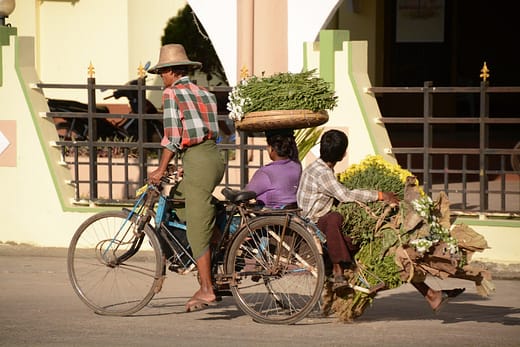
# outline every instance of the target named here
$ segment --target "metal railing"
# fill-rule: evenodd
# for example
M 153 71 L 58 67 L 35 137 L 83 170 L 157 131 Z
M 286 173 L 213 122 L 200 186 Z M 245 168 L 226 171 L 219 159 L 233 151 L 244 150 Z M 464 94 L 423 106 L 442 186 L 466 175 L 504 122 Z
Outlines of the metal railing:
M 490 114 L 490 95 L 514 95 L 520 93 L 520 87 L 490 87 L 485 81 L 478 87 L 434 87 L 431 82 L 427 82 L 421 87 L 372 87 L 367 91 L 377 96 L 383 114 L 382 121 L 387 128 L 392 142 L 392 151 L 401 166 L 409 170 L 419 178 L 425 192 L 432 196 L 444 190 L 449 196 L 453 213 L 474 214 L 501 214 L 518 217 L 520 209 L 520 170 L 511 159 L 520 157 L 520 146 L 513 143 L 520 142 L 520 117 L 516 115 L 497 116 Z M 159 115 L 143 113 L 147 91 L 159 91 L 162 87 L 145 85 L 144 78 L 139 79 L 137 85 L 97 85 L 94 78 L 89 78 L 86 85 L 58 84 L 38 84 L 40 88 L 86 89 L 88 96 L 88 113 L 48 112 L 47 117 L 75 117 L 88 119 L 88 139 L 84 141 L 58 141 L 57 145 L 62 146 L 65 161 L 70 165 L 73 173 L 72 183 L 77 188 L 75 199 L 78 203 L 117 204 L 133 202 L 135 189 L 143 184 L 147 173 L 156 166 L 161 153 L 161 147 L 158 142 L 144 142 L 143 138 L 146 121 L 156 119 Z M 238 133 L 238 143 L 218 143 L 227 165 L 226 172 L 221 185 L 238 188 L 244 187 L 249 179 L 249 170 L 264 165 L 264 146 L 249 144 L 247 134 Z M 96 113 L 96 89 L 122 89 L 138 91 L 138 112 L 134 114 L 118 114 Z M 121 138 L 116 141 L 96 140 L 95 127 L 96 120 L 108 117 L 136 119 L 138 123 L 139 135 L 130 141 Z M 479 114 L 442 114 L 444 106 L 453 102 L 458 96 L 465 96 L 469 102 L 471 111 Z M 388 107 L 389 96 L 402 105 L 401 98 L 415 97 L 412 103 L 419 106 L 409 114 L 391 114 L 392 107 Z M 224 122 L 228 121 L 225 101 L 219 100 L 219 121 Z M 230 87 L 219 87 L 211 90 L 227 97 Z M 498 128 L 509 130 L 498 142 L 494 137 L 498 133 Z M 515 137 L 508 140 L 504 136 Z
M 520 114 L 508 114 L 518 108 L 495 109 L 497 113 L 492 115 L 490 97 L 499 95 L 503 100 L 496 100 L 504 106 L 504 97 L 509 96 L 513 101 L 520 96 L 520 87 L 492 87 L 484 80 L 479 87 L 434 87 L 431 82 L 425 82 L 422 87 L 373 87 L 368 90 L 377 96 L 384 96 L 378 100 L 383 114 L 381 120 L 387 128 L 392 144 L 392 151 L 402 167 L 417 175 L 426 194 L 431 196 L 442 191 L 446 192 L 450 200 L 452 212 L 467 214 L 503 214 L 511 216 L 520 216 L 520 169 L 517 164 L 520 153 Z M 388 102 L 384 98 L 391 94 L 392 104 L 408 103 L 416 106 L 408 116 L 385 114 L 385 107 Z M 463 115 L 443 112 L 462 110 Z M 414 94 L 415 100 L 410 102 L 409 96 Z M 403 135 L 406 139 L 398 139 Z
M 87 84 L 48 84 L 42 83 L 38 84 L 38 88 L 84 89 L 87 93 L 88 104 L 86 113 L 82 112 L 47 112 L 47 118 L 84 118 L 88 119 L 87 132 L 87 139 L 83 141 L 74 140 L 57 142 L 57 146 L 62 146 L 62 153 L 67 164 L 71 165 L 74 175 L 71 183 L 77 187 L 75 201 L 88 200 L 95 201 L 99 199 L 98 187 L 101 183 L 108 185 L 108 194 L 104 199 L 108 201 L 132 199 L 131 189 L 135 186 L 129 176 L 129 167 L 137 167 L 138 179 L 141 183 L 146 176 L 148 151 L 159 147 L 154 143 L 144 143 L 144 120 L 156 118 L 158 115 L 144 114 L 144 108 L 147 90 L 157 90 L 161 87 L 153 86 L 146 86 L 143 78 L 139 78 L 136 85 L 100 85 L 95 83 L 95 78 L 91 77 L 87 79 Z M 135 90 L 138 98 L 138 114 L 110 114 L 97 112 L 96 90 L 106 90 L 109 89 Z M 132 141 L 113 141 L 98 140 L 96 123 L 101 118 L 108 117 L 126 119 L 135 119 L 138 123 L 138 137 Z M 120 199 L 114 199 L 113 193 L 114 185 L 123 185 L 123 193 Z M 114 167 L 120 165 L 124 166 L 124 173 L 119 180 L 114 179 Z M 107 180 L 98 179 L 99 167 L 107 167 Z M 114 153 L 118 153 L 123 159 L 123 164 L 114 164 Z M 88 184 L 88 197 L 79 188 L 83 184 Z M 82 167 L 88 167 L 87 178 L 82 177 Z M 133 157 L 138 159 L 131 164 L 129 159 Z M 100 155 L 108 159 L 100 161 Z
M 95 78 L 89 77 L 86 84 L 58 84 L 40 83 L 36 86 L 40 88 L 69 89 L 87 90 L 88 104 L 85 112 L 47 112 L 46 116 L 51 119 L 67 118 L 88 120 L 86 140 L 62 140 L 55 142 L 56 146 L 60 146 L 62 150 L 63 162 L 70 166 L 73 177 L 70 183 L 76 187 L 74 200 L 78 204 L 88 204 L 93 203 L 98 205 L 121 204 L 133 204 L 136 189 L 144 183 L 147 173 L 157 167 L 162 150 L 159 142 L 148 142 L 144 140 L 146 122 L 158 118 L 162 119 L 162 114 L 145 114 L 146 91 L 162 91 L 162 86 L 147 86 L 144 78 L 138 78 L 136 85 L 108 85 L 96 84 Z M 264 165 L 264 157 L 265 146 L 249 144 L 247 133 L 238 132 L 238 144 L 219 142 L 218 146 L 227 165 L 226 170 L 221 186 L 239 188 L 244 187 L 249 179 L 249 168 L 254 169 Z M 97 112 L 96 90 L 109 90 L 111 89 L 136 91 L 138 112 L 126 114 Z M 96 133 L 98 120 L 107 118 L 134 119 L 138 122 L 138 133 L 135 139 L 121 138 L 99 139 Z M 226 105 L 219 99 L 219 122 L 230 124 L 227 113 L 223 113 Z M 231 88 L 227 87 L 214 87 L 209 89 L 214 93 L 227 96 Z M 235 133 L 233 136 L 220 136 L 219 140 L 225 137 L 236 137 Z

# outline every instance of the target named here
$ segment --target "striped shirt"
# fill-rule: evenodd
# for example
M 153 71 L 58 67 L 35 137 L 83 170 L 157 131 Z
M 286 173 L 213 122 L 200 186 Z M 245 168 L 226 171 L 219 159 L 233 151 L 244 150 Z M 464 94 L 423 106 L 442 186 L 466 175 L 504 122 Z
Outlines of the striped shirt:
M 177 80 L 171 87 L 167 88 L 163 91 L 163 114 L 164 136 L 161 142 L 161 145 L 174 152 L 203 142 L 209 139 L 216 139 L 218 135 L 218 129 L 217 106 L 215 95 L 200 87 L 191 82 L 186 75 Z
M 363 190 L 357 189 L 351 190 L 347 188 L 337 180 L 333 170 L 321 159 L 317 159 L 303 171 L 297 193 L 297 201 L 298 205 L 302 210 L 302 215 L 309 218 L 312 222 L 317 223 L 318 219 L 328 213 L 331 209 L 335 199 L 341 202 L 346 202 L 361 201 L 365 202 L 378 200 L 378 192 L 374 190 Z

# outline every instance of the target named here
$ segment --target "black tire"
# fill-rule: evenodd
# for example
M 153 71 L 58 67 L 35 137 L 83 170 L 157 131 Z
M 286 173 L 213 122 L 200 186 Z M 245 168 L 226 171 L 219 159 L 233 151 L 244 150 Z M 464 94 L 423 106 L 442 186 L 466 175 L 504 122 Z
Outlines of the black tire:
M 291 220 L 284 232 L 285 216 L 265 216 L 252 221 L 236 233 L 226 256 L 226 273 L 233 274 L 234 281 L 231 285 L 231 290 L 237 304 L 241 310 L 252 317 L 255 322 L 271 324 L 294 324 L 307 316 L 316 306 L 320 298 L 325 276 L 323 258 L 311 234 L 300 224 Z M 280 238 L 285 231 L 284 240 Z
M 70 243 L 67 260 L 69 278 L 75 292 L 86 305 L 98 314 L 107 315 L 123 316 L 132 314 L 138 311 L 148 304 L 156 292 L 156 288 L 162 285 L 165 268 L 160 244 L 151 227 L 147 224 L 142 232 L 138 232 L 134 217 L 127 221 L 128 212 L 122 211 L 107 211 L 94 215 L 81 224 L 75 233 Z

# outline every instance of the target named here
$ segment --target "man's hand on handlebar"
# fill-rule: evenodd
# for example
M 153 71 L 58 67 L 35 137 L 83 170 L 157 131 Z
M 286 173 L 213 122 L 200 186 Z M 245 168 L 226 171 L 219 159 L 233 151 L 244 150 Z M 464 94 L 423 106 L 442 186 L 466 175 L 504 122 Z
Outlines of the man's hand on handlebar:
M 381 192 L 382 201 L 386 202 L 386 203 L 391 205 L 394 204 L 396 205 L 399 204 L 399 200 L 397 196 L 392 192 Z
M 158 185 L 161 181 L 162 178 L 166 172 L 163 170 L 159 168 L 149 173 L 148 178 L 148 182 L 152 184 Z
M 163 182 L 168 181 L 165 177 L 172 176 L 183 177 L 183 168 L 181 167 L 175 167 L 175 165 L 171 164 L 169 164 L 166 170 L 162 170 L 159 168 L 151 172 L 148 176 L 148 182 L 156 185 L 163 181 Z

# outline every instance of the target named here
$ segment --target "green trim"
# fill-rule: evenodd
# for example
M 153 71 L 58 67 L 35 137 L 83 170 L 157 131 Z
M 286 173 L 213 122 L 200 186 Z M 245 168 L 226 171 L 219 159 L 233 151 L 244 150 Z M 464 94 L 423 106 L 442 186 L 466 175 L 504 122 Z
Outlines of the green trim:
M 360 93 L 361 88 L 357 84 L 357 82 L 353 74 L 352 48 L 351 40 L 347 43 L 348 45 L 348 63 L 347 70 L 349 75 L 349 79 L 351 83 L 359 108 L 361 112 L 365 127 L 367 130 L 372 148 L 376 155 L 382 155 L 385 153 L 381 153 L 379 146 L 377 146 L 375 136 L 372 128 L 373 124 L 370 123 L 366 109 L 365 104 Z
M 372 148 L 376 154 L 383 155 L 383 154 L 376 144 L 375 136 L 373 132 L 372 125 L 369 120 L 363 99 L 360 93 L 361 89 L 358 86 L 353 73 L 352 48 L 352 44 L 350 40 L 350 33 L 346 30 L 322 30 L 320 33 L 320 76 L 326 80 L 332 83 L 334 90 L 335 88 L 335 79 L 336 75 L 335 66 L 335 52 L 343 50 L 344 41 L 348 44 L 347 70 L 348 76 L 360 110 L 362 114 L 364 125 L 367 130 Z
M 40 143 L 55 190 L 63 212 L 94 213 L 110 210 L 121 210 L 121 208 L 129 205 L 114 205 L 110 206 L 92 205 L 88 206 L 85 204 L 81 205 L 77 205 L 72 201 L 74 194 L 71 189 L 60 176 L 60 170 L 65 170 L 52 155 L 51 151 L 57 150 L 49 146 L 49 140 L 45 134 L 45 129 L 42 129 L 42 122 L 46 121 L 41 119 L 35 110 L 30 94 L 31 92 L 24 78 L 20 64 L 21 53 L 20 50 L 21 45 L 18 37 L 16 37 L 14 46 L 15 56 L 15 71 L 28 108 L 31 115 L 31 118 Z
M 95 213 L 107 211 L 120 211 L 124 206 L 122 205 L 120 206 L 100 207 L 88 207 L 84 206 L 74 207 L 70 207 L 66 209 L 64 209 L 64 211 L 73 212 L 82 212 Z
M 20 53 L 19 51 L 20 47 L 19 38 L 16 36 L 15 45 L 15 70 L 28 107 L 31 114 L 31 117 L 46 160 L 59 201 L 63 211 L 78 211 L 78 209 L 70 206 L 65 197 L 66 193 L 62 191 L 62 187 L 54 171 L 58 169 L 58 163 L 55 163 L 51 160 L 49 151 L 50 147 L 46 143 L 39 124 L 39 119 L 34 110 L 29 93 L 28 87 L 25 81 L 19 64 L 20 60 Z M 70 199 L 73 199 L 71 195 Z
M 3 86 L 3 53 L 2 46 L 8 46 L 10 42 L 10 36 L 18 34 L 17 33 L 17 28 L 2 26 L 0 26 L 0 87 Z
M 458 217 L 453 224 L 462 224 L 478 226 L 501 227 L 520 228 L 520 219 L 506 219 L 506 217 L 489 217 L 486 219 L 482 220 L 477 217 L 471 218 L 473 217 Z
M 320 43 L 319 51 L 320 49 L 320 76 L 326 81 L 331 83 L 333 89 L 335 89 L 335 51 L 341 51 L 343 46 L 343 42 L 350 40 L 350 34 L 348 30 L 321 30 L 319 35 Z
M 0 26 L 0 46 L 4 45 L 7 46 L 9 45 L 10 41 L 10 36 L 15 35 L 17 35 L 17 28 L 4 26 Z

